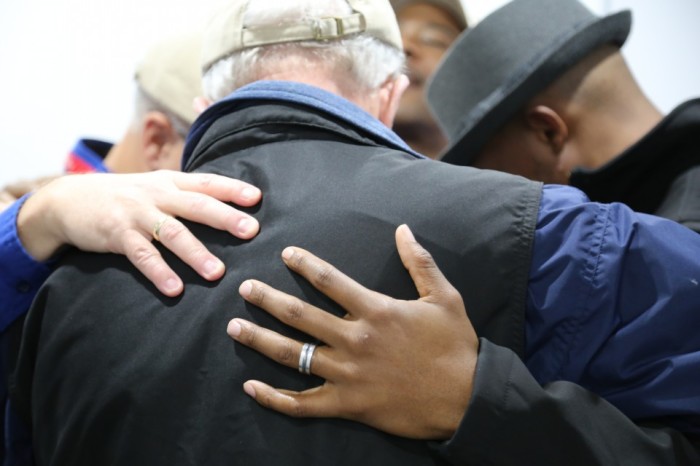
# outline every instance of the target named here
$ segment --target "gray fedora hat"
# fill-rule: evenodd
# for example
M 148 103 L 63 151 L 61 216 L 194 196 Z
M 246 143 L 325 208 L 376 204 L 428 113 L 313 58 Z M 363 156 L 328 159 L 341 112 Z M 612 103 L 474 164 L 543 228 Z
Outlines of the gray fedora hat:
M 601 18 L 592 13 L 576 0 L 513 0 L 464 33 L 449 50 L 429 84 L 427 93 L 430 106 L 450 142 L 441 160 L 454 164 L 470 165 L 476 155 L 493 134 L 498 130 L 527 102 L 579 61 L 601 46 L 607 44 L 623 45 L 631 29 L 631 13 L 627 10 Z

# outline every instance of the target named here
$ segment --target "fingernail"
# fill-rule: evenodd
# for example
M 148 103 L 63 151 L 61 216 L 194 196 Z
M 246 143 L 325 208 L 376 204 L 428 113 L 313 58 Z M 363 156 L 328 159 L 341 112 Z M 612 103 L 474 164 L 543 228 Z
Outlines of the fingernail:
M 211 259 L 206 261 L 203 268 L 205 273 L 206 274 L 211 276 L 221 271 L 224 267 L 224 264 L 220 261 Z
M 237 337 L 240 335 L 242 328 L 240 324 L 234 319 L 229 322 L 227 329 L 227 333 L 232 337 Z
M 246 200 L 252 200 L 257 199 L 260 194 L 260 190 L 256 188 L 249 187 L 245 187 L 241 192 L 241 197 Z
M 410 228 L 405 224 L 404 224 L 400 226 L 404 231 L 407 236 L 408 239 L 412 241 L 415 241 L 415 238 Z
M 244 383 L 243 388 L 246 394 L 247 394 L 254 399 L 256 398 L 256 393 L 253 384 L 252 384 L 248 382 Z
M 294 248 L 290 247 L 288 247 L 284 249 L 282 253 L 282 258 L 286 260 L 289 260 L 294 254 Z
M 247 297 L 251 294 L 252 290 L 252 283 L 248 280 L 242 283 L 239 288 L 239 293 L 242 297 L 246 298 Z
M 170 292 L 174 292 L 178 291 L 180 287 L 180 281 L 174 278 L 169 278 L 165 283 L 165 289 Z
M 238 223 L 237 228 L 239 235 L 247 235 L 253 232 L 257 227 L 257 221 L 251 218 L 242 218 Z

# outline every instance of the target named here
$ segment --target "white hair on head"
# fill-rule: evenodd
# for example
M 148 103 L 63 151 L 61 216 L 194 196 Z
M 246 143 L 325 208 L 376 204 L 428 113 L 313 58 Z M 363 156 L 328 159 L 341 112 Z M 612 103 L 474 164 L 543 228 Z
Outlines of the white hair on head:
M 323 73 L 333 79 L 346 97 L 372 92 L 380 87 L 387 79 L 398 76 L 403 70 L 405 60 L 403 52 L 371 36 L 361 34 L 339 40 L 322 42 L 312 41 L 293 42 L 250 48 L 219 60 L 203 76 L 203 86 L 207 98 L 216 101 L 225 97 L 236 89 L 280 72 L 299 70 L 306 72 Z M 345 0 L 250 0 L 244 21 L 245 26 L 280 26 L 286 23 L 328 17 L 350 15 L 353 10 Z

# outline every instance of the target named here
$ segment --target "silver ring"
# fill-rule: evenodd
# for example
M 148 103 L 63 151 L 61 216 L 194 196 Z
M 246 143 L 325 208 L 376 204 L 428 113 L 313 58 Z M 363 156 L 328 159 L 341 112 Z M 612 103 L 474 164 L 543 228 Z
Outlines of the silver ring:
M 299 372 L 309 375 L 311 374 L 311 364 L 317 345 L 309 343 L 305 343 L 302 347 L 299 360 L 298 367 Z

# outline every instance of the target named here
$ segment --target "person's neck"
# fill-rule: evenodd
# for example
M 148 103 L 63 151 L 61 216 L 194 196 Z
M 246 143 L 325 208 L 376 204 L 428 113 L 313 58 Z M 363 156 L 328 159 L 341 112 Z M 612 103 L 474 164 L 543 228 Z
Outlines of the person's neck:
M 347 92 L 335 78 L 322 70 L 312 69 L 304 70 L 300 70 L 293 68 L 287 70 L 268 73 L 259 80 L 291 81 L 310 85 L 321 89 L 344 98 L 352 102 L 376 118 L 378 117 L 378 111 L 375 100 L 372 96 L 359 93 L 353 93 Z
M 437 125 L 433 125 L 421 123 L 395 122 L 393 128 L 394 132 L 400 136 L 412 149 L 432 159 L 437 159 L 442 153 L 448 143 L 446 138 L 443 133 Z
M 629 105 L 620 113 L 616 115 L 609 113 L 598 118 L 597 136 L 591 139 L 595 141 L 595 145 L 589 153 L 597 155 L 596 166 L 602 166 L 620 155 L 638 142 L 663 120 L 663 114 L 647 99 L 637 99 L 633 105 Z

